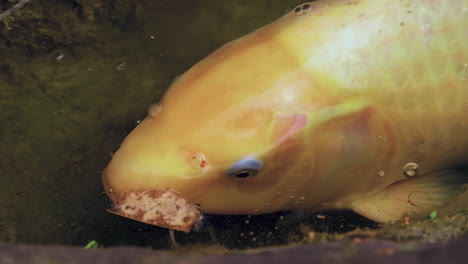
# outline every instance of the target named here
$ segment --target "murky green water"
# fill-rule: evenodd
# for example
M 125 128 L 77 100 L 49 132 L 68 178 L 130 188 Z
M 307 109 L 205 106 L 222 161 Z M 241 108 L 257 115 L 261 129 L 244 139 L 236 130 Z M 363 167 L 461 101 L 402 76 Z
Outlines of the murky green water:
M 105 209 L 110 207 L 110 202 L 102 191 L 101 173 L 125 136 L 146 114 L 147 106 L 159 99 L 173 79 L 216 48 L 230 40 L 241 36 L 275 19 L 302 1 L 233 0 L 229 1 L 130 1 L 82 1 L 62 0 L 48 1 L 34 0 L 1 22 L 0 70 L 0 242 L 16 243 L 85 245 L 89 240 L 96 240 L 105 246 L 129 245 L 165 248 L 169 245 L 167 230 L 147 225 L 106 213 Z M 223 246 L 239 248 L 280 244 L 303 239 L 300 227 L 274 227 L 282 214 L 276 214 L 251 218 L 247 216 L 214 217 L 213 223 L 218 240 Z M 310 220 L 318 231 L 344 231 L 355 226 L 368 226 L 372 224 L 352 214 L 332 213 L 325 219 L 314 217 Z M 186 235 L 178 233 L 177 238 L 181 244 L 210 243 L 210 235 L 206 232 Z M 15 2 L 2 1 L 0 6 L 3 10 Z

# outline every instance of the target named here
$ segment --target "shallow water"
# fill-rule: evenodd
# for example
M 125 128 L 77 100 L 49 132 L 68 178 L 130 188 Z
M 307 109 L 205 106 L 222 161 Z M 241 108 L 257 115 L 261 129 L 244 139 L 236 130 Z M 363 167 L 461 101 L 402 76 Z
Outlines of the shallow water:
M 3 43 L 0 47 L 0 183 L 0 242 L 24 244 L 53 244 L 84 245 L 92 239 L 106 247 L 116 245 L 131 245 L 158 248 L 169 248 L 167 230 L 126 219 L 104 212 L 112 204 L 102 191 L 101 173 L 125 136 L 146 114 L 147 108 L 152 102 L 157 102 L 173 79 L 216 48 L 277 18 L 302 1 L 276 1 L 258 0 L 254 2 L 242 0 L 222 1 L 115 1 L 111 4 L 99 4 L 83 1 L 81 5 L 70 1 L 44 1 L 36 0 L 26 5 L 7 20 L 1 21 Z M 284 213 L 257 217 L 243 216 L 213 216 L 211 220 L 219 243 L 228 248 L 242 248 L 284 244 L 304 240 L 304 229 L 299 225 L 277 226 Z M 306 220 L 315 232 L 345 232 L 357 227 L 376 226 L 371 222 L 351 213 L 326 212 L 312 215 Z M 207 244 L 212 241 L 208 232 L 187 234 L 176 233 L 178 242 L 184 245 L 199 243 Z M 2 2 L 2 10 L 12 4 Z

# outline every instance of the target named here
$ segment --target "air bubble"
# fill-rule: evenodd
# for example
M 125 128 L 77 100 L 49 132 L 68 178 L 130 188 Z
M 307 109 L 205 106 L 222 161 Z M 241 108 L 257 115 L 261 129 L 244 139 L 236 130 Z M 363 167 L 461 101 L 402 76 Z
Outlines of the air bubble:
M 303 12 L 302 7 L 296 7 L 294 11 L 297 16 L 298 14 L 298 16 L 303 14 Z
M 385 172 L 382 170 L 378 172 L 378 175 L 382 177 L 385 175 Z
M 312 11 L 312 6 L 311 8 L 310 4 L 304 4 L 302 8 L 302 9 L 304 13 L 308 13 Z
M 403 173 L 405 176 L 410 178 L 415 177 L 418 175 L 420 167 L 417 163 L 407 163 L 403 168 Z
M 306 3 L 307 4 L 304 4 L 295 8 L 294 11 L 294 12 L 297 16 L 301 16 L 299 15 L 310 13 L 312 10 L 312 6 L 310 4 Z
M 155 117 L 161 112 L 162 108 L 160 104 L 153 104 L 149 106 L 148 111 L 148 115 L 152 117 Z

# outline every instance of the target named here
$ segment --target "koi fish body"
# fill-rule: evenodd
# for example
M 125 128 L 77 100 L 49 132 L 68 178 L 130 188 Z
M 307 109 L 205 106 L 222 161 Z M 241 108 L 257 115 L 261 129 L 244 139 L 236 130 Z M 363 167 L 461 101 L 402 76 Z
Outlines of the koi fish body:
M 168 190 L 214 214 L 260 214 L 283 210 L 298 210 L 328 208 L 349 208 L 371 219 L 382 222 L 398 220 L 405 215 L 421 213 L 432 209 L 456 195 L 468 178 L 455 169 L 468 162 L 468 5 L 466 0 L 416 0 L 410 1 L 330 0 L 302 4 L 276 21 L 225 45 L 194 66 L 174 82 L 159 104 L 151 108 L 148 116 L 124 141 L 104 173 L 103 178 L 107 193 L 115 203 L 129 194 L 158 190 Z M 133 209 L 140 210 L 137 202 L 133 201 Z

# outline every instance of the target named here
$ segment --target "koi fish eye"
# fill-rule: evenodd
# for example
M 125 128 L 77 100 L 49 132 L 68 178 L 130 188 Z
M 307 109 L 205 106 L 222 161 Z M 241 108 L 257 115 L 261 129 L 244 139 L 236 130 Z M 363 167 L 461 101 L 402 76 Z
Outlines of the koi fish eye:
M 250 157 L 246 157 L 236 162 L 229 168 L 227 172 L 228 176 L 238 178 L 245 178 L 254 176 L 260 171 L 263 166 L 263 164 L 260 160 Z

